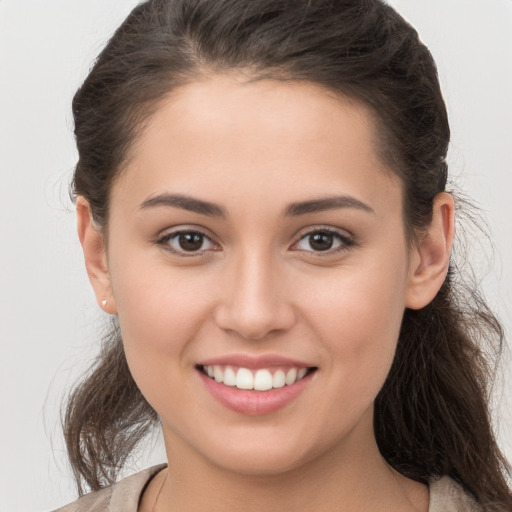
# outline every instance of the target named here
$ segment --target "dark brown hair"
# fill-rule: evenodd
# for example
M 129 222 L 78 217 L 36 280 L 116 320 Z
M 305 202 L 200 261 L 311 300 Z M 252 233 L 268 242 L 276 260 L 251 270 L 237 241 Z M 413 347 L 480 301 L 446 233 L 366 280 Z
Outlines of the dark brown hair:
M 380 0 L 152 0 L 137 6 L 107 44 L 72 102 L 79 157 L 74 178 L 74 195 L 82 195 L 89 201 L 94 219 L 106 231 L 110 192 L 116 177 L 130 157 L 130 149 L 162 98 L 177 86 L 217 72 L 241 69 L 249 80 L 271 79 L 314 82 L 365 104 L 375 114 L 381 157 L 404 183 L 404 218 L 412 240 L 431 220 L 434 196 L 445 189 L 447 178 L 446 156 L 450 132 L 433 58 L 412 27 Z M 421 311 L 405 310 L 395 359 L 386 382 L 375 403 L 375 432 L 380 450 L 390 465 L 406 476 L 424 482 L 447 474 L 463 485 L 487 511 L 511 510 L 512 496 L 506 482 L 508 466 L 494 439 L 489 411 L 490 387 L 503 340 L 502 328 L 475 289 L 468 288 L 454 260 L 437 297 Z M 85 483 L 93 490 L 113 482 L 134 447 L 159 419 L 140 393 L 128 370 L 116 321 L 94 366 L 70 395 L 64 419 L 64 429 L 70 458 L 81 493 Z

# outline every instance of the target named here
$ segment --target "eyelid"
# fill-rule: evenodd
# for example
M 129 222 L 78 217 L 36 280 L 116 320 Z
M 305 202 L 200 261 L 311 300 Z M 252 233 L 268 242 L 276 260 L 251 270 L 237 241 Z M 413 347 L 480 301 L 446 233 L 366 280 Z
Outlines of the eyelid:
M 181 256 L 190 257 L 203 255 L 207 252 L 212 252 L 221 250 L 221 245 L 216 241 L 214 236 L 206 229 L 200 226 L 192 225 L 179 225 L 165 230 L 158 235 L 153 242 L 171 253 Z M 353 234 L 344 229 L 334 227 L 325 225 L 315 225 L 301 229 L 295 237 L 295 240 L 289 248 L 293 251 L 313 254 L 316 256 L 327 256 L 348 250 L 351 247 L 357 245 Z M 174 237 L 182 233 L 197 233 L 209 240 L 216 248 L 188 252 L 176 250 L 170 246 L 167 242 Z M 340 247 L 323 251 L 319 251 L 299 249 L 293 249 L 301 240 L 316 233 L 328 233 L 337 236 L 341 241 Z
M 318 226 L 310 226 L 301 230 L 296 236 L 296 240 L 291 247 L 295 246 L 305 238 L 316 233 L 326 233 L 338 236 L 342 243 L 340 247 L 323 251 L 319 251 L 298 249 L 290 249 L 294 251 L 312 254 L 316 256 L 327 256 L 348 250 L 351 247 L 357 245 L 353 235 L 346 230 L 334 227 L 332 226 L 320 225 Z
M 216 248 L 220 248 L 220 244 L 216 242 L 214 238 L 211 234 L 207 233 L 205 229 L 201 227 L 192 225 L 180 225 L 163 231 L 155 239 L 154 243 L 167 251 L 180 256 L 189 257 L 204 255 L 207 252 L 215 251 L 219 249 L 204 249 L 196 251 L 175 250 L 168 242 L 169 240 L 181 234 L 188 233 L 195 233 L 202 236 L 213 244 Z

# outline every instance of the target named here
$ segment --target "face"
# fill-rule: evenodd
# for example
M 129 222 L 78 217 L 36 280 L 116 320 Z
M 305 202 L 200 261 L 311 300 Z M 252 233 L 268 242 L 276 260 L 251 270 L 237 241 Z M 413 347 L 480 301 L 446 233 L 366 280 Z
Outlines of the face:
M 314 84 L 265 81 L 244 83 L 235 77 L 215 77 L 177 89 L 163 102 L 134 146 L 132 157 L 112 189 L 107 259 L 112 304 L 118 314 L 130 369 L 144 396 L 160 415 L 170 459 L 184 453 L 232 471 L 261 474 L 292 470 L 316 459 L 356 453 L 373 444 L 373 403 L 386 378 L 393 359 L 403 312 L 410 292 L 411 255 L 404 233 L 401 184 L 377 157 L 373 119 L 363 106 L 339 98 Z

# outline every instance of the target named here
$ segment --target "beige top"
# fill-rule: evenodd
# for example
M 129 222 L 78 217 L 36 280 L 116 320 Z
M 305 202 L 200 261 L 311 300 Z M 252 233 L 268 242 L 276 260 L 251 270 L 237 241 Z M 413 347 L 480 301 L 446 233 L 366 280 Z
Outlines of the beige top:
M 53 512 L 137 512 L 140 499 L 143 492 L 151 479 L 167 465 L 163 464 L 149 468 L 126 478 L 113 485 L 85 495 L 74 502 Z M 473 500 L 456 482 L 446 476 L 429 484 L 430 500 L 428 512 L 481 512 L 481 508 Z

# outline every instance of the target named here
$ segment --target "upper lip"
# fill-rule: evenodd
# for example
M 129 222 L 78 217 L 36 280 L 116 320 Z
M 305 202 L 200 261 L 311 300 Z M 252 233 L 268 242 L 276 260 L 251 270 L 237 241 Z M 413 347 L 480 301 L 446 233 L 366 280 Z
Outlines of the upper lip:
M 274 354 L 268 354 L 255 356 L 247 354 L 230 354 L 211 358 L 201 361 L 197 366 L 212 366 L 216 365 L 223 366 L 232 366 L 241 367 L 249 369 L 280 367 L 287 367 L 308 368 L 313 367 L 313 365 L 294 359 Z

